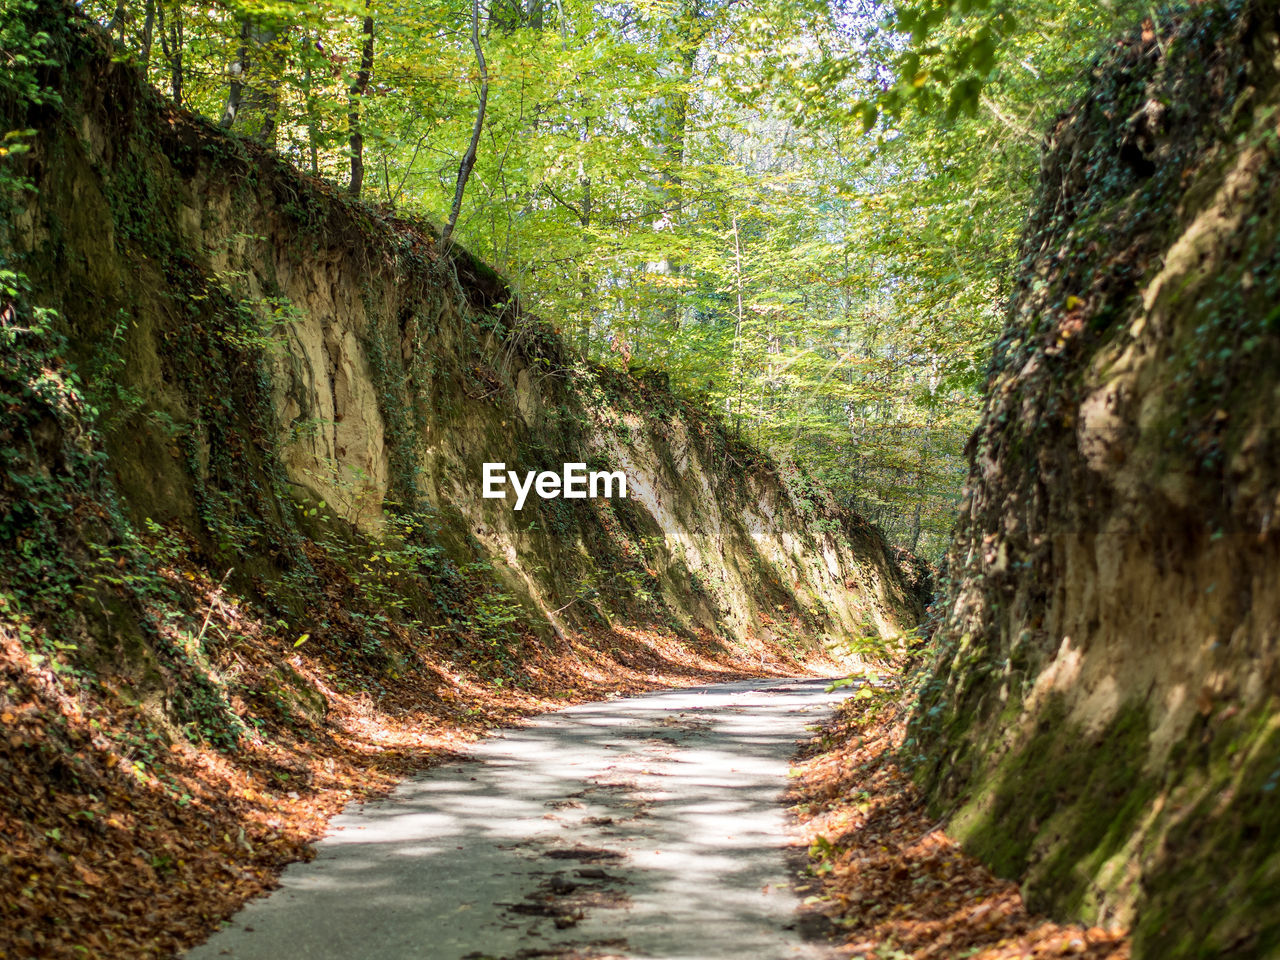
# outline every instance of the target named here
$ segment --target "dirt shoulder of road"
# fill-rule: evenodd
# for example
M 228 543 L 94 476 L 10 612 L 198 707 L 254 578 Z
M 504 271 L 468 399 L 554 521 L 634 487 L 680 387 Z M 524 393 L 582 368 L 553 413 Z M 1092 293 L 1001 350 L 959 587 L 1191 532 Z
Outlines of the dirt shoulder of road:
M 806 908 L 826 922 L 819 925 L 832 932 L 844 955 L 867 960 L 954 960 L 961 957 L 988 960 L 1073 956 L 1096 960 L 1127 960 L 1130 954 L 1127 933 L 1058 923 L 1028 912 L 1016 884 L 999 878 L 947 836 L 944 824 L 930 821 L 919 794 L 895 758 L 903 740 L 908 704 L 893 694 L 868 689 L 865 697 L 854 696 L 839 706 L 835 718 L 801 749 L 787 800 L 799 822 L 801 841 L 808 849 L 808 863 L 801 886 L 809 888 Z

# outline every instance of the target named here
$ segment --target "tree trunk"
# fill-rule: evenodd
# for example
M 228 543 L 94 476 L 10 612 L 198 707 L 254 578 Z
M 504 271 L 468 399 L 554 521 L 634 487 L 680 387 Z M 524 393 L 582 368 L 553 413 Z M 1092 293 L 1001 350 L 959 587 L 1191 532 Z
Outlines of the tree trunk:
M 583 315 L 580 333 L 580 351 L 584 360 L 590 360 L 591 327 L 592 323 L 590 299 L 593 288 L 593 279 L 589 270 L 583 269 L 580 275 L 580 283 Z M 580 205 L 580 222 L 585 240 L 591 221 L 592 203 L 591 178 L 581 174 L 579 182 L 582 193 Z M 586 125 L 584 121 L 584 139 L 586 135 Z
M 243 94 L 243 84 L 242 79 L 248 68 L 248 54 L 247 39 L 249 31 L 249 24 L 247 20 L 241 22 L 240 43 L 236 58 L 228 67 L 230 78 L 227 100 L 219 124 L 223 129 L 231 129 L 241 109 Z
M 153 44 L 154 28 L 156 20 L 156 12 L 157 0 L 147 0 L 145 7 L 145 13 L 139 52 L 140 63 L 144 78 L 148 72 Z
M 931 448 L 930 439 L 933 435 L 933 425 L 936 419 L 935 414 L 931 412 L 926 420 L 919 462 L 916 473 L 916 489 L 914 493 L 915 503 L 911 544 L 911 549 L 913 553 L 917 551 L 920 537 L 922 532 L 922 507 L 925 497 L 924 491 Z
M 664 160 L 659 227 L 674 231 L 682 220 L 683 194 L 683 167 L 686 161 L 691 87 L 698 53 L 707 29 L 700 0 L 684 0 L 679 7 L 677 30 L 679 53 L 675 60 L 678 65 L 678 83 L 673 98 L 662 97 L 659 104 L 658 149 Z M 655 266 L 655 272 L 675 278 L 682 273 L 683 265 L 669 254 L 664 254 Z M 664 309 L 672 331 L 679 331 L 681 317 L 678 300 Z
M 161 45 L 162 54 L 169 66 L 172 97 L 176 106 L 181 107 L 183 94 L 183 74 L 182 51 L 183 37 L 180 5 L 175 2 L 171 24 L 165 25 L 165 4 L 162 0 L 157 5 L 157 29 Z
M 364 141 L 361 117 L 361 100 L 366 95 L 372 71 L 374 52 L 374 25 L 371 9 L 371 0 L 366 0 L 365 7 L 366 12 L 362 26 L 363 41 L 359 68 L 350 90 L 350 106 L 348 117 L 350 135 L 351 173 L 349 193 L 358 199 L 362 191 L 365 171 L 363 147 Z
M 742 287 L 741 247 L 738 220 L 736 214 L 732 220 L 735 260 L 735 277 L 737 306 L 733 342 L 731 353 L 731 396 L 736 396 L 735 434 L 741 435 L 741 427 L 743 387 L 742 367 L 740 353 L 744 319 Z
M 318 126 L 315 94 L 314 96 L 311 60 L 317 41 L 307 37 L 303 62 L 303 87 L 307 124 L 309 163 L 311 175 L 318 177 Z
M 479 37 L 479 0 L 472 0 L 471 40 L 479 70 L 480 86 L 476 118 L 468 147 L 460 163 L 452 206 L 448 220 L 442 231 L 441 240 L 446 242 L 450 239 L 460 214 L 465 188 L 475 162 L 486 111 L 489 87 L 487 67 Z
M 579 275 L 581 322 L 579 333 L 579 349 L 583 358 L 589 360 L 591 343 L 593 278 L 589 269 L 581 269 Z M 593 209 L 592 180 L 581 157 L 578 164 L 580 200 L 577 210 L 579 223 L 581 230 L 581 239 L 584 245 L 590 242 L 589 231 Z M 579 141 L 587 145 L 590 141 L 590 118 L 585 111 Z
M 225 129 L 238 129 L 270 146 L 274 146 L 278 105 L 278 81 L 272 75 L 275 67 L 266 61 L 279 38 L 279 29 L 273 24 L 267 24 L 260 20 L 247 18 L 241 22 L 240 41 L 236 59 L 228 68 L 231 78 L 226 102 L 220 124 Z
M 119 33 L 119 42 L 124 45 L 124 34 L 126 18 L 126 0 L 118 0 L 113 15 L 106 28 L 108 35 Z

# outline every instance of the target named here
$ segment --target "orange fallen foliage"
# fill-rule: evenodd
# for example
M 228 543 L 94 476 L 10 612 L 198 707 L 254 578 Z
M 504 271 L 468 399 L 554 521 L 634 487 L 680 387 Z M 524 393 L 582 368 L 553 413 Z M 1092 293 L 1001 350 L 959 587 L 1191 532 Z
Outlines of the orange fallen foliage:
M 272 888 L 286 863 L 311 857 L 309 843 L 323 834 L 327 820 L 350 801 L 386 793 L 403 775 L 449 758 L 487 729 L 572 702 L 653 688 L 803 672 L 803 665 L 773 650 L 736 651 L 646 629 L 616 629 L 544 642 L 530 635 L 521 639 L 519 683 L 500 685 L 479 666 L 453 664 L 459 651 L 427 632 L 405 636 L 395 682 L 349 655 L 332 636 L 295 647 L 292 636 L 276 636 L 245 602 L 227 598 L 206 572 L 194 566 L 168 573 L 214 632 L 236 640 L 211 647 L 210 663 L 227 682 L 231 705 L 249 729 L 236 751 L 220 752 L 175 730 L 157 693 L 137 694 L 130 677 L 92 675 L 65 658 L 33 656 L 14 623 L 0 616 L 0 854 L 0 958 L 167 958 L 201 940 L 248 899 Z M 286 668 L 323 695 L 323 709 L 299 710 L 281 699 L 280 678 Z M 329 614 L 338 623 L 342 596 L 336 596 Z
M 836 720 L 807 746 L 789 797 L 800 820 L 805 841 L 810 845 L 811 870 L 821 878 L 821 892 L 813 906 L 846 932 L 846 952 L 853 957 L 905 960 L 1004 960 L 1071 956 L 1097 960 L 1128 960 L 1129 942 L 1125 932 L 1060 924 L 1027 912 L 1017 885 L 994 876 L 982 863 L 964 853 L 939 824 L 930 822 L 919 793 L 894 760 L 904 734 L 906 707 L 880 695 L 869 700 L 851 699 L 842 704 Z

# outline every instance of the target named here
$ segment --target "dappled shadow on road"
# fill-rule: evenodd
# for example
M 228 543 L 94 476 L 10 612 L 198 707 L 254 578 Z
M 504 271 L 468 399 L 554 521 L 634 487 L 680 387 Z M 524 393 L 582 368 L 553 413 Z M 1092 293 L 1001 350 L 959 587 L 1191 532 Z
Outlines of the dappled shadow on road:
M 447 960 L 549 956 L 768 958 L 819 956 L 794 930 L 794 896 L 786 888 L 781 811 L 777 803 L 794 743 L 807 724 L 822 719 L 830 699 L 823 682 L 743 683 L 574 707 L 476 746 L 470 762 L 449 764 L 401 786 L 392 799 L 343 814 L 313 863 L 289 868 L 282 892 L 251 905 L 232 926 L 191 957 L 431 957 Z

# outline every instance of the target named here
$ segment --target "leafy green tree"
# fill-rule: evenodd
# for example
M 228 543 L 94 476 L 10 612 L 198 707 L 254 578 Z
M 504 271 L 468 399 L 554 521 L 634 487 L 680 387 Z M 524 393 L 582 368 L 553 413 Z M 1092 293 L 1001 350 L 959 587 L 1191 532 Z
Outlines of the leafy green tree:
M 575 0 L 320 0 L 86 0 L 86 6 L 158 87 L 237 133 L 260 138 L 298 166 L 366 200 L 430 219 L 506 274 L 534 311 L 553 320 L 577 352 L 599 363 L 664 370 L 679 389 L 712 403 L 743 435 L 803 462 L 904 546 L 940 553 L 962 479 L 963 451 L 1035 175 L 1041 130 L 1078 91 L 1100 40 L 1150 13 L 1136 3 L 1083 0 L 919 0 L 888 7 L 863 0 L 642 0 L 601 4 Z

